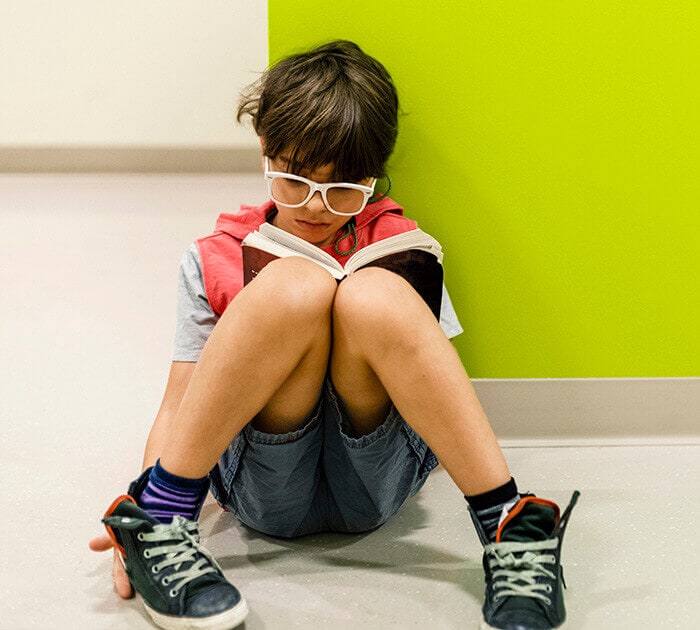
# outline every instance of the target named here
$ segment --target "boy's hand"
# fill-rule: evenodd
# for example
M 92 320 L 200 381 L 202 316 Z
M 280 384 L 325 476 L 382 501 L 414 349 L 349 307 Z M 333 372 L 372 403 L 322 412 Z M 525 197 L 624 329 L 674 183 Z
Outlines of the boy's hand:
M 98 552 L 102 552 L 114 549 L 114 557 L 112 573 L 114 588 L 118 595 L 123 599 L 127 599 L 133 597 L 133 591 L 120 556 L 111 538 L 106 533 L 93 539 L 89 543 L 89 548 L 93 551 Z

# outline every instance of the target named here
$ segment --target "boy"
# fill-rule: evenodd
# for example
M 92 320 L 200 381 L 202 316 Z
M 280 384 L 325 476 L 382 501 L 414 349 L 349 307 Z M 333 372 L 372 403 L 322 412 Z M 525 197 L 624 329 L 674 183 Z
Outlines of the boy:
M 215 233 L 197 242 L 182 259 L 176 349 L 164 398 L 147 443 L 142 474 L 108 509 L 104 522 L 109 533 L 90 542 L 94 551 L 115 548 L 115 583 L 121 596 L 131 594 L 130 582 L 141 595 L 155 623 L 165 628 L 232 628 L 244 620 L 248 605 L 200 543 L 196 521 L 208 490 L 246 525 L 270 535 L 288 537 L 323 531 L 358 532 L 380 527 L 421 486 L 439 459 L 468 502 L 471 515 L 485 549 L 486 594 L 484 625 L 493 628 L 554 628 L 562 623 L 564 616 L 559 560 L 561 540 L 571 507 L 560 517 L 557 505 L 531 495 L 521 496 L 461 363 L 446 333 L 460 328 L 445 294 L 440 322 L 406 280 L 386 269 L 364 268 L 338 283 L 322 268 L 297 256 L 271 262 L 244 288 L 240 241 L 266 221 L 323 249 L 340 261 L 368 244 L 416 227 L 390 198 L 373 194 L 396 141 L 398 104 L 395 88 L 385 68 L 350 42 L 338 41 L 283 60 L 270 69 L 242 102 L 237 118 L 250 115 L 262 146 L 264 170 L 271 201 L 258 208 L 244 207 L 239 214 L 220 216 Z

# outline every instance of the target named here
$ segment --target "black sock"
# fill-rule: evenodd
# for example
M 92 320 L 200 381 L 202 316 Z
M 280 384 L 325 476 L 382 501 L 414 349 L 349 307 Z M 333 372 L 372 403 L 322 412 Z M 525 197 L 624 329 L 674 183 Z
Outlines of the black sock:
M 503 509 L 505 506 L 509 510 L 520 498 L 515 481 L 512 477 L 508 482 L 494 489 L 477 495 L 469 496 L 465 496 L 466 499 L 484 530 L 489 541 L 495 541 L 496 534 Z

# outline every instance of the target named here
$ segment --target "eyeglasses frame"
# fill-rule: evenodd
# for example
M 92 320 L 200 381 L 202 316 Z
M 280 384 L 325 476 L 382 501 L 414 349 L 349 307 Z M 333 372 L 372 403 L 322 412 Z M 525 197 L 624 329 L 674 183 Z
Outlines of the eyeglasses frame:
M 318 183 L 298 175 L 290 173 L 277 171 L 271 171 L 269 167 L 269 157 L 265 155 L 265 168 L 264 175 L 267 186 L 268 194 L 273 202 L 292 208 L 297 208 L 307 204 L 317 191 L 321 193 L 322 199 L 327 210 L 332 213 L 339 216 L 356 216 L 362 212 L 373 194 L 377 179 L 373 178 L 370 186 L 353 183 L 338 182 Z M 274 177 L 281 177 L 304 183 L 308 185 L 310 190 L 306 198 L 301 202 L 297 204 L 287 204 L 274 198 L 272 194 L 272 185 Z M 339 187 L 348 188 L 360 191 L 364 194 L 364 200 L 359 210 L 351 213 L 346 213 L 337 211 L 331 208 L 326 195 L 327 190 L 334 187 Z

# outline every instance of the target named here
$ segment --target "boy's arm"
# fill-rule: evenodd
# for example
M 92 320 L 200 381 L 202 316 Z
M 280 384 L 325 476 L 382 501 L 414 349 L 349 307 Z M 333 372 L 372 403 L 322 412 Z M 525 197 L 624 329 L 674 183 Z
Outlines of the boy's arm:
M 171 364 L 170 372 L 163 398 L 148 438 L 144 454 L 143 469 L 153 466 L 162 452 L 175 414 L 179 407 L 201 351 L 218 318 L 212 309 L 207 299 L 203 280 L 200 255 L 197 246 L 193 242 L 181 257 L 178 275 L 177 323 L 175 336 L 174 359 Z
M 181 401 L 195 367 L 196 362 L 172 362 L 163 400 L 149 435 L 145 449 L 143 465 L 144 469 L 153 465 L 158 458 L 169 433 L 172 421 Z M 116 549 L 114 549 L 114 554 L 112 574 L 115 590 L 121 598 L 128 598 L 132 596 L 133 592 L 122 562 Z M 113 549 L 114 545 L 110 537 L 105 533 L 89 541 L 89 546 L 93 551 L 102 552 Z
M 171 433 L 172 422 L 184 395 L 197 362 L 172 361 L 171 367 L 164 395 L 146 444 L 143 462 L 143 469 L 153 466 L 158 459 L 168 437 Z
M 147 468 L 155 463 L 163 449 L 174 418 L 188 385 L 196 364 L 196 359 L 217 319 L 207 303 L 201 275 L 198 251 L 193 244 L 182 257 L 179 276 L 178 323 L 176 338 L 176 356 L 182 360 L 172 362 L 164 395 L 146 444 L 143 461 L 143 469 Z M 114 555 L 112 575 L 116 592 L 123 598 L 131 597 L 133 592 L 123 564 L 110 536 L 104 533 L 90 540 L 89 546 L 93 551 L 102 552 L 113 549 Z

